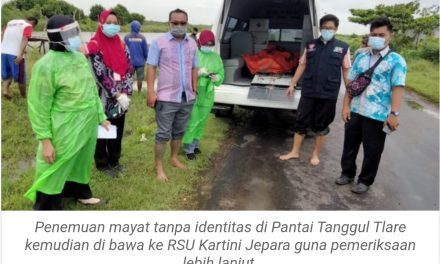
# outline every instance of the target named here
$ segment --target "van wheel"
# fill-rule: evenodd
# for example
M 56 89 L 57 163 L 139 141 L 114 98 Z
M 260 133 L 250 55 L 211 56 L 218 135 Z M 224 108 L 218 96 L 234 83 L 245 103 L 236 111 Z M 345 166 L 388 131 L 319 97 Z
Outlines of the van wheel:
M 234 105 L 231 105 L 226 108 L 226 110 L 223 106 L 222 109 L 213 109 L 213 111 L 214 115 L 218 118 L 232 117 L 234 108 Z

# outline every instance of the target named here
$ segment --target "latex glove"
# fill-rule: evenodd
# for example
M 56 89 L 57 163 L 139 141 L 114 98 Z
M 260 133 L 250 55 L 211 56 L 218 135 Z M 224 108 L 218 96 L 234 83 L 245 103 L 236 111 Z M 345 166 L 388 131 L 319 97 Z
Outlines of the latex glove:
M 198 72 L 198 76 L 203 76 L 208 75 L 208 72 L 206 68 L 205 67 L 201 67 L 203 68 L 200 68 Z
M 217 74 L 214 74 L 210 75 L 210 78 L 212 82 L 216 82 L 219 81 L 219 78 Z
M 129 107 L 130 101 L 130 100 L 126 94 L 124 93 L 121 94 L 116 98 L 118 103 L 119 103 L 120 106 L 123 111 L 127 111 Z

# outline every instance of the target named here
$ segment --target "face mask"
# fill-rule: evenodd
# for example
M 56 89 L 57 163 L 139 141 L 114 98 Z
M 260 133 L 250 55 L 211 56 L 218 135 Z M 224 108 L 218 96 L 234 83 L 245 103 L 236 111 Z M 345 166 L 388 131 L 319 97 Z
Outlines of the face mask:
M 381 50 L 385 48 L 385 39 L 380 37 L 374 37 L 370 36 L 368 42 L 368 46 L 369 46 L 374 50 Z
M 321 37 L 322 37 L 324 41 L 329 41 L 333 38 L 335 34 L 335 30 L 322 29 L 321 32 Z
M 60 41 L 61 42 L 53 41 L 49 41 L 52 43 L 56 43 L 60 45 L 64 46 L 67 51 L 74 52 L 79 50 L 81 46 L 81 40 L 79 36 L 69 38 L 67 41 Z M 67 42 L 67 45 L 66 43 Z
M 103 27 L 103 33 L 108 37 L 113 37 L 117 35 L 120 31 L 120 25 L 110 24 L 104 24 Z
M 74 36 L 76 37 L 69 38 L 67 42 L 69 43 L 66 45 L 65 46 L 66 50 L 73 52 L 74 51 L 78 51 L 80 48 L 81 44 L 81 40 L 79 36 Z
M 171 27 L 170 32 L 174 38 L 180 38 L 184 37 L 187 31 L 187 27 L 185 26 L 173 26 L 174 27 Z
M 214 51 L 214 47 L 212 46 L 201 46 L 200 50 L 205 53 L 209 53 Z

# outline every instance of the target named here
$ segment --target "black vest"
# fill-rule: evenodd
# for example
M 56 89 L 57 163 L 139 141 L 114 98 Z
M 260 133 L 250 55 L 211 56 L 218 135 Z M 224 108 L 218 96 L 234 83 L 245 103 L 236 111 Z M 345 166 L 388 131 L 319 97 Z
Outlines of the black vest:
M 308 43 L 307 44 L 306 49 L 307 63 L 302 85 L 301 95 L 307 97 L 327 99 L 337 99 L 341 82 L 341 69 L 344 57 L 348 50 L 349 45 L 334 38 L 325 44 L 321 39 L 316 39 Z

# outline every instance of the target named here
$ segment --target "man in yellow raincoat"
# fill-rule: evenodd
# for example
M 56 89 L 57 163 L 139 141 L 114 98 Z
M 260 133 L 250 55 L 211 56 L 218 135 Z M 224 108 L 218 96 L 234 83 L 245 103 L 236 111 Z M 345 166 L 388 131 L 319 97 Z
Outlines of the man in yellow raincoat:
M 188 160 L 194 160 L 197 154 L 201 153 L 199 144 L 201 139 L 210 113 L 214 103 L 214 94 L 215 86 L 221 85 L 224 79 L 224 69 L 221 57 L 216 53 L 214 52 L 215 38 L 213 33 L 208 30 L 200 32 L 199 42 L 200 48 L 198 52 L 199 68 L 199 74 L 196 101 L 193 107 L 189 123 L 188 123 L 183 140 L 184 148 Z
M 67 16 L 54 16 L 48 20 L 47 29 L 50 42 L 50 51 L 34 65 L 30 84 L 28 100 L 28 111 L 33 130 L 39 142 L 36 161 L 36 177 L 33 185 L 24 196 L 35 202 L 34 210 L 62 210 L 62 197 L 73 197 L 83 204 L 98 204 L 102 202 L 99 198 L 93 198 L 89 185 L 91 168 L 97 137 L 97 131 L 99 123 L 108 129 L 109 124 L 105 115 L 89 65 L 85 57 L 77 51 L 81 45 L 79 24 Z

